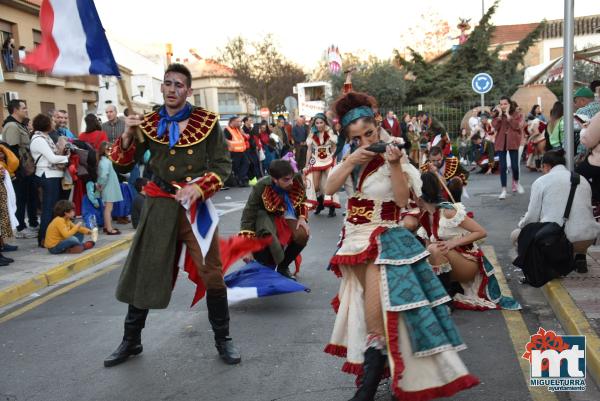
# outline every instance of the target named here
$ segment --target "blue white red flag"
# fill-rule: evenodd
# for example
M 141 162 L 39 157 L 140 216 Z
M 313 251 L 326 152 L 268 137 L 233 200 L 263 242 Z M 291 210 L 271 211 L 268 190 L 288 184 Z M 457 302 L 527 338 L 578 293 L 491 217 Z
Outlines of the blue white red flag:
M 205 201 L 198 201 L 191 205 L 182 204 L 185 209 L 186 207 L 186 215 L 191 226 L 195 237 L 200 247 L 203 257 L 205 257 L 208 251 L 219 221 L 218 213 L 211 200 L 210 199 Z M 181 257 L 183 258 L 185 253 L 185 245 L 184 243 Z
M 40 24 L 42 35 L 41 43 L 24 59 L 23 64 L 34 70 L 61 76 L 70 75 L 107 75 L 120 76 L 119 72 L 94 3 L 92 0 L 43 0 L 40 11 Z
M 227 287 L 228 300 L 230 304 L 241 301 L 251 299 L 269 296 L 303 291 L 310 292 L 310 289 L 302 284 L 287 278 L 276 272 L 272 269 L 264 266 L 257 262 L 250 262 L 239 270 L 225 276 L 224 280 Z

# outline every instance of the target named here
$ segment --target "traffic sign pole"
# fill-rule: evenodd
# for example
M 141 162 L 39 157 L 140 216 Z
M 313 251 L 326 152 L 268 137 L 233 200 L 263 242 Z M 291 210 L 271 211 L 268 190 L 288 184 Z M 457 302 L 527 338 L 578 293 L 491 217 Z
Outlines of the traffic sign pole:
M 472 89 L 481 96 L 481 111 L 485 106 L 485 94 L 491 90 L 493 86 L 493 79 L 489 74 L 485 73 L 477 73 L 473 78 L 471 83 L 472 85 Z

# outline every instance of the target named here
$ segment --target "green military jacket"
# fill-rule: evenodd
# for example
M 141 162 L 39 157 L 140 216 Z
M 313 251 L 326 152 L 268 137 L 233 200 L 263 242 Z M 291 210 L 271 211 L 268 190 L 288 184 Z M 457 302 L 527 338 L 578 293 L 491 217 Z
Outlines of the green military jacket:
M 126 150 L 122 150 L 119 138 L 113 147 L 111 158 L 117 170 L 123 173 L 131 170 L 136 162 L 142 161 L 146 149 L 150 151 L 149 165 L 153 173 L 165 181 L 184 184 L 200 177 L 196 182 L 203 195 L 203 199 L 208 199 L 223 186 L 231 171 L 231 161 L 224 137 L 218 122 L 218 115 L 201 108 L 194 108 L 188 122 L 177 143 L 173 148 L 169 148 L 168 134 L 159 139 L 157 129 L 160 118 L 156 112 L 145 115 L 140 127 L 146 141 L 133 144 Z M 116 294 L 118 300 L 143 309 L 159 309 L 168 307 L 174 282 L 176 265 L 179 255 L 177 254 L 178 218 L 182 206 L 172 198 L 154 197 L 147 197 L 134 238 L 117 287 Z
M 242 214 L 241 222 L 240 235 L 252 237 L 264 237 L 270 235 L 274 239 L 269 248 L 274 261 L 278 264 L 284 259 L 284 250 L 278 239 L 275 220 L 276 216 L 284 216 L 286 208 L 283 197 L 273 189 L 272 180 L 270 176 L 266 176 L 259 180 L 253 188 Z M 306 192 L 302 176 L 299 174 L 295 174 L 292 188 L 288 193 L 295 210 L 297 217 L 302 217 L 307 219 L 308 210 L 305 203 L 306 197 Z

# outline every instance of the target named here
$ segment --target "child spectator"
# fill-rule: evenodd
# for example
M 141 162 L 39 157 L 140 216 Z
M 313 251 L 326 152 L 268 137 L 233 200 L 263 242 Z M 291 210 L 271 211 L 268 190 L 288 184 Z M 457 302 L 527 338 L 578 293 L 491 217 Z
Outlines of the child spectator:
M 89 241 L 83 242 L 83 235 L 89 235 L 93 232 L 87 228 L 82 226 L 82 223 L 73 224 L 72 220 L 75 215 L 74 204 L 67 200 L 59 200 L 54 207 L 54 218 L 48 226 L 45 238 L 44 245 L 52 254 L 71 253 L 75 254 L 94 247 L 94 241 Z
M 99 191 L 96 188 L 95 181 L 90 180 L 85 184 L 86 194 L 83 198 L 82 203 L 82 216 L 84 223 L 87 228 L 104 227 L 103 206 Z
M 112 227 L 112 211 L 114 202 L 118 202 L 123 200 L 123 198 L 119 184 L 117 175 L 113 167 L 112 162 L 108 157 L 111 150 L 111 146 L 108 142 L 104 142 L 100 145 L 99 152 L 98 174 L 97 185 L 104 203 L 104 233 L 108 235 L 117 235 L 122 233 L 120 231 Z
M 131 217 L 133 228 L 136 229 L 138 225 L 143 206 L 145 202 L 146 196 L 144 189 L 144 186 L 148 183 L 148 179 L 144 178 L 137 178 L 135 182 L 135 187 L 137 194 L 133 201 L 133 205 L 131 213 Z

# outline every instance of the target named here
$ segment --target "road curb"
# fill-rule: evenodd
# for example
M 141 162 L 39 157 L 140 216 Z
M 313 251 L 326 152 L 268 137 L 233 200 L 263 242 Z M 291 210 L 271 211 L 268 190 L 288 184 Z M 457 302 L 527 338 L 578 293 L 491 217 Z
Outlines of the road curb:
M 548 301 L 566 333 L 570 335 L 586 335 L 586 355 L 587 369 L 596 383 L 600 385 L 600 339 L 590 325 L 587 319 L 583 313 L 577 306 L 566 289 L 565 289 L 560 280 L 556 279 L 547 283 L 542 288 L 543 293 Z
M 37 291 L 59 282 L 90 267 L 107 259 L 117 251 L 127 248 L 133 240 L 133 234 L 125 238 L 116 241 L 79 257 L 60 264 L 52 268 L 47 271 L 13 285 L 0 290 L 0 307 L 2 307 L 22 299 Z

